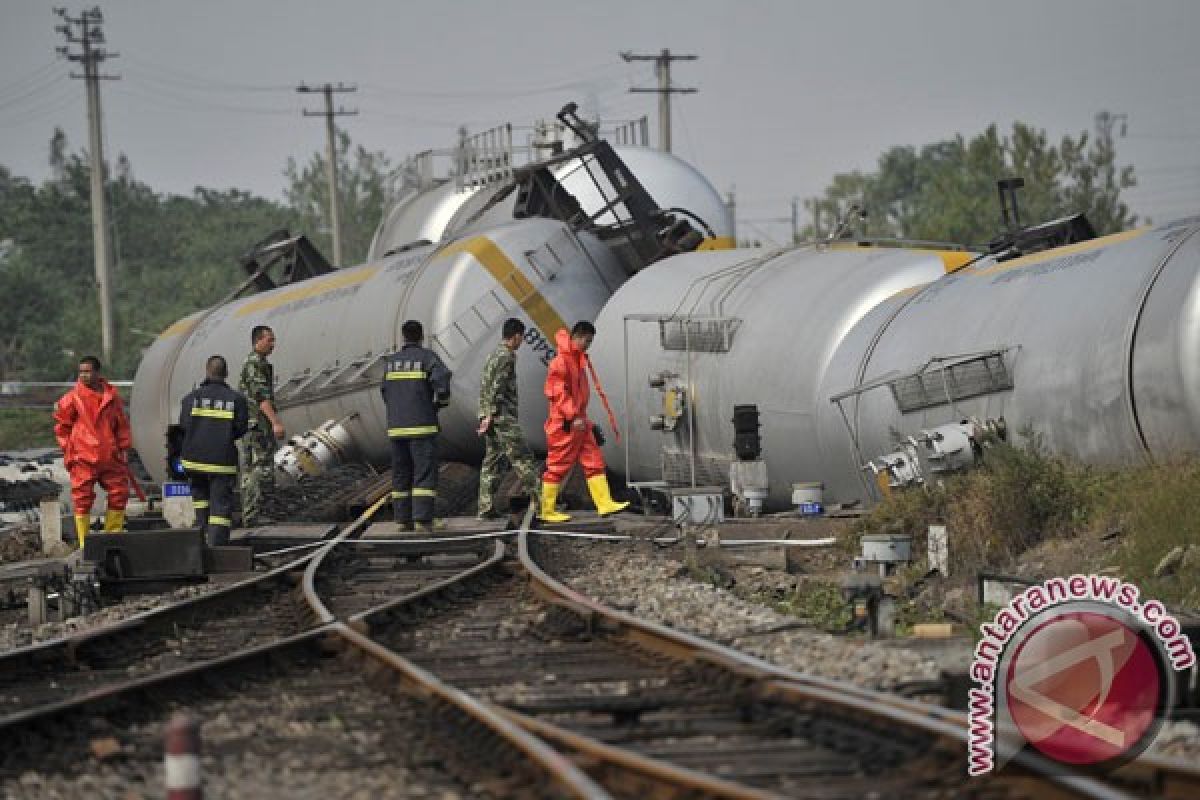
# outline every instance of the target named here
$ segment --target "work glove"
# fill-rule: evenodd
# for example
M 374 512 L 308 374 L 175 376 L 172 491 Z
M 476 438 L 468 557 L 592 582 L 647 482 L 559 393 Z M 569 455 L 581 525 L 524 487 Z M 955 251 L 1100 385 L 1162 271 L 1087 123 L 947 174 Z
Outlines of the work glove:
M 606 442 L 606 438 L 602 429 L 598 424 L 593 424 L 592 430 L 595 441 L 598 446 L 603 446 Z

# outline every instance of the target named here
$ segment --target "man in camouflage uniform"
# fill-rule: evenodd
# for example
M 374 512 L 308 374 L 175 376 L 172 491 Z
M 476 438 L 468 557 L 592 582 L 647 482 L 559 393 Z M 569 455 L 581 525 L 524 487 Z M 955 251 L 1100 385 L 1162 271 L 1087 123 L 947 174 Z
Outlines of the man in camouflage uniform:
M 247 432 L 238 442 L 242 470 L 241 483 L 242 520 L 245 528 L 263 524 L 268 521 L 262 514 L 263 494 L 274 489 L 274 466 L 273 459 L 277 441 L 285 438 L 285 430 L 277 415 L 274 405 L 274 368 L 266 358 L 274 351 L 276 338 L 271 328 L 263 325 L 254 326 L 251 334 L 253 351 L 246 359 L 240 375 L 239 390 L 247 398 L 250 412 Z
M 480 519 L 494 519 L 502 515 L 494 509 L 495 494 L 507 464 L 517 471 L 522 491 L 534 498 L 540 493 L 537 465 L 525 441 L 518 419 L 518 402 L 515 366 L 516 354 L 524 338 L 525 326 L 518 318 L 508 318 L 503 325 L 501 343 L 487 360 L 481 378 L 478 433 L 484 436 L 486 449 L 481 471 L 478 513 Z

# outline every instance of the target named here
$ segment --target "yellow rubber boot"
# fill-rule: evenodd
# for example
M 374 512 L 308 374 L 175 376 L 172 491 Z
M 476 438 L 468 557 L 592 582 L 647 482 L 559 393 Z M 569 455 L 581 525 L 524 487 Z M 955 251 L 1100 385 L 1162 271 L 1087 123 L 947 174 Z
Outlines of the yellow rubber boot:
M 603 517 L 623 510 L 629 506 L 629 502 L 616 502 L 612 499 L 606 475 L 598 475 L 586 480 L 594 503 L 598 512 Z
M 545 523 L 559 523 L 569 521 L 572 517 L 555 509 L 559 488 L 559 484 L 543 483 L 542 490 L 540 519 Z
M 75 527 L 79 548 L 83 549 L 86 536 L 90 527 L 90 515 L 85 514 L 83 515 L 76 514 L 74 517 Z
M 104 528 L 104 532 L 120 532 L 124 530 L 125 510 L 107 510 L 105 515 Z

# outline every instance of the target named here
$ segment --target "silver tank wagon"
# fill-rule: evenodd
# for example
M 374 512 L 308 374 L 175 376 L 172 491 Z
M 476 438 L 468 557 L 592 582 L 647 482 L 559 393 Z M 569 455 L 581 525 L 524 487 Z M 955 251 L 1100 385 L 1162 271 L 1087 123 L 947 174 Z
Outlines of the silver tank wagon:
M 807 247 L 757 257 L 741 251 L 680 256 L 651 266 L 619 289 L 601 311 L 593 357 L 627 423 L 627 443 L 606 446 L 609 463 L 635 480 L 663 478 L 674 484 L 727 485 L 734 451 L 733 406 L 757 404 L 770 489 L 768 507 L 789 507 L 793 483 L 824 482 L 826 502 L 874 501 L 880 494 L 866 463 L 897 449 L 897 439 L 972 418 L 988 430 L 1002 417 L 1010 431 L 1032 428 L 1052 451 L 1093 463 L 1124 463 L 1200 451 L 1200 218 L 1194 217 L 1001 261 L 988 256 L 963 267 L 966 254 L 874 249 Z
M 822 445 L 819 421 L 830 405 L 818 387 L 842 341 L 864 316 L 891 296 L 938 278 L 949 263 L 961 264 L 969 254 L 834 245 L 766 252 L 745 250 L 680 255 L 651 266 L 630 280 L 608 301 L 596 322 L 598 333 L 591 354 L 626 427 L 626 442 L 610 441 L 605 449 L 609 464 L 638 481 L 662 477 L 672 484 L 724 485 L 728 482 L 734 435 L 732 418 L 735 405 L 757 404 L 760 414 L 764 452 L 771 490 L 770 505 L 781 507 L 790 501 L 793 482 L 824 480 L 830 456 L 842 446 L 844 438 Z
M 845 340 L 822 377 L 819 393 L 827 398 L 853 391 L 844 401 L 850 428 L 828 407 L 820 425 L 821 441 L 844 441 L 840 459 L 830 464 L 830 478 L 844 494 L 873 496 L 875 486 L 861 482 L 860 462 L 849 445 L 855 438 L 865 459 L 893 450 L 896 431 L 906 434 L 965 419 L 1005 419 L 1010 432 L 1031 428 L 1051 451 L 1094 464 L 1122 464 L 1200 451 L 1200 236 L 1200 217 L 1149 228 L 1143 228 L 1005 261 L 987 258 L 905 297 L 894 297 L 871 313 Z
M 278 406 L 289 435 L 328 429 L 327 421 L 344 422 L 344 429 L 322 439 L 319 450 L 354 450 L 354 457 L 382 465 L 390 459 L 380 387 L 381 357 L 399 346 L 401 324 L 411 317 L 424 323 L 427 345 L 437 350 L 453 373 L 452 404 L 440 414 L 445 457 L 477 461 L 483 450 L 475 433 L 479 375 L 487 354 L 497 345 L 504 318 L 521 316 L 529 328 L 518 363 L 523 425 L 535 449 L 545 448 L 541 428 L 546 409 L 541 389 L 557 329 L 580 319 L 594 319 L 605 301 L 629 276 L 629 263 L 621 260 L 612 245 L 551 218 L 513 219 L 514 192 L 498 203 L 496 187 L 454 193 L 446 183 L 408 200 L 384 219 L 371 249 L 382 252 L 412 244 L 410 237 L 434 239 L 434 244 L 416 245 L 357 267 L 345 268 L 193 314 L 166 329 L 147 351 L 137 370 L 131 403 L 135 445 L 155 479 L 165 479 L 166 427 L 176 420 L 180 398 L 202 377 L 205 358 L 218 353 L 228 358 L 234 378 L 250 348 L 250 330 L 259 323 L 273 327 L 280 341 L 274 357 Z M 630 157 L 639 179 L 660 207 L 694 207 L 712 231 L 703 247 L 729 246 L 733 223 L 717 193 L 700 174 L 673 156 L 643 149 Z M 605 202 L 598 194 L 589 194 L 567 163 L 555 166 L 586 212 L 599 216 Z

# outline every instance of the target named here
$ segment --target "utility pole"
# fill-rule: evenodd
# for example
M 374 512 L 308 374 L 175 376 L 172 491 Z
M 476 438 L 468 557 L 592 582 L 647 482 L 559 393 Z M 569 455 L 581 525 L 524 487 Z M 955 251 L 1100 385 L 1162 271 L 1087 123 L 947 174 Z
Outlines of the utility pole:
M 731 228 L 730 235 L 737 247 L 736 205 L 735 186 L 731 186 L 726 195 L 726 200 L 725 204 L 731 224 Z
M 631 93 L 655 93 L 659 95 L 659 149 L 665 152 L 671 152 L 671 131 L 670 98 L 671 94 L 688 94 L 698 92 L 696 88 L 680 88 L 671 86 L 670 71 L 671 62 L 684 60 L 693 61 L 699 58 L 695 55 L 677 55 L 664 48 L 659 55 L 637 54 L 627 51 L 619 53 L 624 61 L 655 61 L 655 69 L 659 84 L 657 88 L 630 88 Z
M 794 196 L 791 200 L 791 223 L 792 243 L 796 244 L 800 242 L 799 219 L 798 211 L 799 201 L 798 197 Z
M 1107 111 L 1100 111 L 1094 115 L 1097 144 L 1102 148 L 1113 149 L 1114 130 L 1116 123 L 1120 122 L 1119 136 L 1123 138 L 1127 135 L 1128 113 L 1115 113 Z
M 98 66 L 108 58 L 118 57 L 119 53 L 109 53 L 102 46 L 105 41 L 102 29 L 103 17 L 98 7 L 82 11 L 78 17 L 68 17 L 65 7 L 52 9 L 64 21 L 54 29 L 63 35 L 67 44 L 56 48 L 57 55 L 82 64 L 84 71 L 82 75 L 72 72 L 70 78 L 86 80 L 89 133 L 89 151 L 95 273 L 101 311 L 101 343 L 104 363 L 111 368 L 114 348 L 115 328 L 112 306 L 112 274 L 110 258 L 109 228 L 105 190 L 105 165 L 102 140 L 102 122 L 99 85 L 99 80 L 118 80 L 119 76 L 101 75 Z M 71 44 L 80 45 L 77 53 L 70 50 Z
M 355 92 L 357 87 L 347 87 L 340 83 L 335 87 L 327 83 L 319 87 L 300 86 L 295 90 L 300 93 L 323 93 L 325 101 L 325 109 L 322 113 L 303 110 L 303 116 L 324 116 L 326 120 L 327 146 L 327 174 L 330 198 L 330 212 L 333 246 L 333 259 L 336 266 L 344 266 L 340 217 L 340 196 L 338 190 L 338 174 L 337 165 L 335 116 L 358 115 L 358 110 L 347 111 L 340 107 L 337 111 L 333 110 L 333 92 Z

